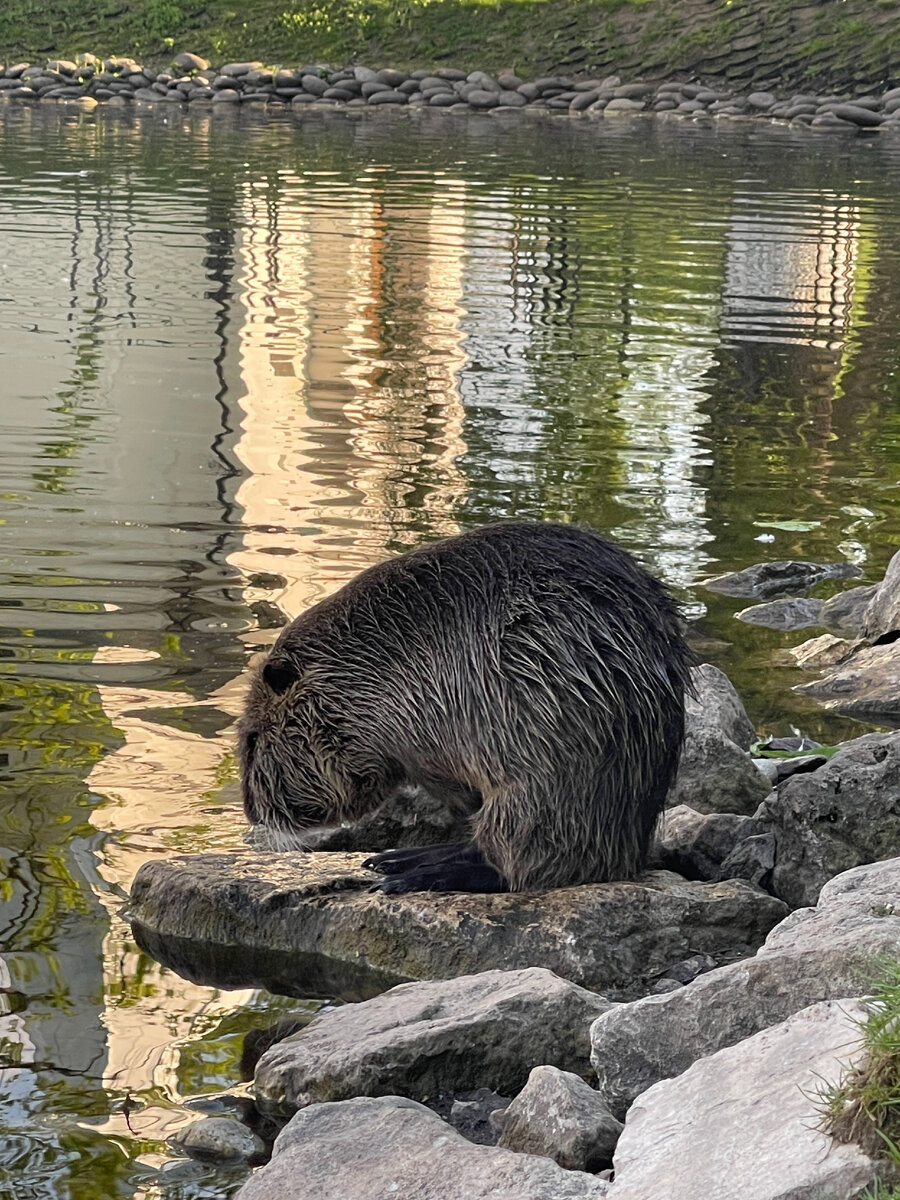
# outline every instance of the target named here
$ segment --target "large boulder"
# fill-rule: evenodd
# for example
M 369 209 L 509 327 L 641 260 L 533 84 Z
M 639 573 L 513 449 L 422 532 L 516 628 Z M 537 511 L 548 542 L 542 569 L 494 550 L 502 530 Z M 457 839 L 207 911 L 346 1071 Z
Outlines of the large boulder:
M 881 955 L 900 957 L 900 858 L 859 867 L 835 878 L 823 887 L 817 907 L 798 910 L 775 927 L 756 956 L 705 973 L 683 988 L 613 1007 L 596 1020 L 591 1028 L 592 1060 L 601 1093 L 615 1115 L 621 1118 L 634 1099 L 659 1080 L 680 1074 L 698 1059 L 737 1042 L 818 1001 L 864 991 Z
M 377 877 L 362 868 L 363 855 L 316 853 L 246 853 L 176 857 L 142 865 L 133 885 L 131 907 L 135 936 L 145 949 L 190 977 L 229 986 L 261 984 L 289 994 L 363 996 L 404 980 L 446 978 L 488 970 L 543 966 L 567 979 L 601 991 L 612 989 L 638 994 L 651 979 L 695 953 L 719 955 L 742 946 L 755 948 L 786 911 L 784 903 L 734 879 L 716 883 L 689 882 L 667 871 L 650 871 L 634 882 L 597 884 L 518 894 L 415 893 L 395 896 L 367 890 Z
M 652 1197 L 679 1200 L 707 1197 L 755 1200 L 853 1200 L 880 1175 L 880 1168 L 856 1145 L 836 1143 L 821 1131 L 820 1090 L 838 1082 L 842 1073 L 862 1060 L 860 1024 L 865 1012 L 853 999 L 816 1004 L 775 1026 L 699 1061 L 678 1078 L 660 1082 L 642 1095 L 631 1108 L 615 1154 L 615 1180 L 609 1192 L 609 1200 L 648 1200 Z
M 405 1098 L 390 1096 L 316 1105 L 297 1113 L 277 1138 L 271 1163 L 257 1171 L 238 1193 L 237 1200 L 411 1200 L 598 1200 L 607 1195 L 609 1185 L 583 1172 L 566 1171 L 550 1159 L 469 1143 L 426 1107 Z
M 793 907 L 815 904 L 823 885 L 839 873 L 859 865 L 900 854 L 900 733 L 869 734 L 846 743 L 822 766 L 810 773 L 795 775 L 784 782 L 759 810 L 758 819 L 775 832 L 776 852 L 771 890 Z
M 754 729 L 732 684 L 722 672 L 710 664 L 703 664 L 692 671 L 693 694 L 685 698 L 685 740 L 676 777 L 667 797 L 667 806 L 687 805 L 701 812 L 751 815 L 770 789 L 768 781 L 756 767 L 747 751 L 755 739 Z
M 563 1070 L 586 1074 L 589 1069 L 589 1022 L 611 1006 L 608 1001 L 539 967 L 510 972 L 490 971 L 450 980 L 401 985 L 365 1002 L 341 1006 L 318 1016 L 303 1030 L 271 1047 L 257 1063 L 254 1086 L 258 1102 L 280 1109 L 297 1109 L 309 1104 L 361 1096 L 400 1094 L 418 1100 L 484 1086 L 508 1095 L 522 1089 L 533 1066 L 550 1062 Z

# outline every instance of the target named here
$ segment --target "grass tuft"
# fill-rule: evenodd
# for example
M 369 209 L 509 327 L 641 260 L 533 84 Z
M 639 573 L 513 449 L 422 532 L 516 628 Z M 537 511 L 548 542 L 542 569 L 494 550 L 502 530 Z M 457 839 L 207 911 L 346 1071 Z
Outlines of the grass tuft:
M 900 962 L 881 957 L 870 996 L 866 999 L 867 1015 L 859 1024 L 864 1052 L 862 1059 L 837 1084 L 822 1089 L 819 1094 L 822 1116 L 820 1128 L 838 1141 L 858 1144 L 871 1158 L 884 1161 L 900 1172 Z M 900 1188 L 875 1185 L 877 1190 L 870 1193 L 870 1200 L 900 1200 Z

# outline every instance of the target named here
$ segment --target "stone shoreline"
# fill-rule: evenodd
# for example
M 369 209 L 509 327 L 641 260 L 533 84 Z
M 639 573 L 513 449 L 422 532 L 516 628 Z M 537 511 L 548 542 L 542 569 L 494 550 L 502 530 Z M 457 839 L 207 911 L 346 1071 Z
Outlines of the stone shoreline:
M 224 108 L 247 104 L 298 109 L 333 107 L 359 110 L 377 107 L 436 108 L 498 114 L 520 111 L 601 117 L 646 113 L 693 120 L 762 118 L 820 130 L 900 132 L 900 87 L 866 95 L 797 93 L 779 98 L 769 90 L 734 91 L 697 82 L 623 82 L 619 76 L 578 80 L 557 76 L 527 81 L 508 71 L 492 76 L 482 71 L 467 72 L 447 67 L 409 71 L 352 66 L 335 70 L 319 65 L 269 70 L 259 62 L 227 63 L 217 69 L 194 54 L 178 54 L 170 71 L 157 72 L 128 58 L 99 59 L 87 53 L 77 61 L 53 60 L 42 66 L 23 63 L 0 67 L 0 98 L 18 101 L 56 100 L 93 108 L 98 102 L 121 106 L 166 104 Z

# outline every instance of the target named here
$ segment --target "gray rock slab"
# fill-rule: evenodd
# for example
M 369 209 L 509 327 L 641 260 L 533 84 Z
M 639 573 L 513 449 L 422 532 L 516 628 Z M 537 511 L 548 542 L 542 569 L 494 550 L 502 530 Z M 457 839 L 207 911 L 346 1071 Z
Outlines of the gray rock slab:
M 883 122 L 884 118 L 881 114 L 856 104 L 849 103 L 836 105 L 832 111 L 837 118 L 865 127 L 878 126 Z
M 788 654 L 793 658 L 797 666 L 805 670 L 826 670 L 834 668 L 851 654 L 854 648 L 854 643 L 830 634 L 822 634 L 788 650 Z
M 483 1086 L 504 1094 L 514 1094 L 525 1085 L 531 1067 L 549 1062 L 566 1071 L 589 1073 L 590 1021 L 610 1007 L 608 1000 L 538 967 L 519 971 L 488 971 L 451 980 L 405 984 L 362 1003 L 341 1006 L 316 1017 L 306 1028 L 269 1048 L 258 1062 L 253 1086 L 259 1103 L 282 1110 L 358 1096 L 401 1094 L 419 1101 Z
M 816 599 L 800 597 L 784 597 L 767 603 L 751 606 L 734 614 L 736 618 L 746 623 L 774 629 L 789 631 L 821 624 L 821 613 L 823 602 Z
M 855 1145 L 836 1143 L 818 1129 L 817 1095 L 822 1087 L 839 1080 L 841 1072 L 860 1060 L 860 1022 L 865 1012 L 853 999 L 819 1003 L 768 1029 L 700 1061 L 676 1079 L 661 1082 L 642 1095 L 631 1108 L 615 1156 L 615 1181 L 609 1191 L 610 1200 L 648 1200 L 652 1197 L 680 1200 L 714 1197 L 718 1200 L 850 1200 L 877 1177 L 880 1168 Z
M 594 1172 L 609 1166 L 623 1126 L 609 1111 L 599 1094 L 576 1074 L 545 1065 L 533 1068 L 525 1086 L 505 1111 L 499 1146 L 522 1153 L 544 1155 L 566 1169 Z
M 639 982 L 696 952 L 715 954 L 736 945 L 756 946 L 786 911 L 784 904 L 742 882 L 696 883 L 664 871 L 647 872 L 639 881 L 589 885 L 530 893 L 493 895 L 420 893 L 389 895 L 367 891 L 376 876 L 362 869 L 363 855 L 246 852 L 179 857 L 143 864 L 132 886 L 131 911 L 136 936 L 147 950 L 190 977 L 200 979 L 214 947 L 216 969 L 228 969 L 230 986 L 241 986 L 242 957 L 251 961 L 244 982 L 268 984 L 252 964 L 253 954 L 266 953 L 281 990 L 301 995 L 315 994 L 307 971 L 312 960 L 329 962 L 349 971 L 374 971 L 396 983 L 403 979 L 450 978 L 483 970 L 543 966 L 570 980 L 601 990 L 623 988 L 640 991 Z M 206 982 L 227 982 L 208 971 Z M 299 972 L 291 977 L 292 963 L 300 956 Z
M 776 927 L 754 957 L 710 971 L 679 990 L 616 1006 L 599 1017 L 592 1027 L 592 1062 L 600 1084 L 599 1090 L 615 1115 L 621 1117 L 635 1098 L 659 1080 L 678 1075 L 698 1059 L 737 1042 L 814 1003 L 864 991 L 873 976 L 879 955 L 900 956 L 900 858 L 859 867 L 835 878 L 823 887 L 817 908 L 798 909 Z
M 872 722 L 900 724 L 900 640 L 883 644 L 863 647 L 841 660 L 832 672 L 810 683 L 795 686 L 793 690 L 815 699 L 827 709 Z
M 767 599 L 780 595 L 805 591 L 828 578 L 843 578 L 857 576 L 861 573 L 858 567 L 846 562 L 824 564 L 800 560 L 776 560 L 752 565 L 739 572 L 723 575 L 706 580 L 703 585 L 710 590 L 737 597 L 748 597 Z
M 900 733 L 870 734 L 846 743 L 823 765 L 811 773 L 791 776 L 761 807 L 756 817 L 775 832 L 777 849 L 771 889 L 792 907 L 815 904 L 823 885 L 839 873 L 860 865 L 900 854 Z
M 399 1096 L 316 1105 L 297 1114 L 276 1140 L 272 1161 L 253 1175 L 238 1193 L 237 1200 L 583 1200 L 598 1200 L 608 1194 L 608 1185 L 583 1172 L 567 1172 L 547 1158 L 520 1154 L 494 1147 L 472 1145 L 425 1107 Z

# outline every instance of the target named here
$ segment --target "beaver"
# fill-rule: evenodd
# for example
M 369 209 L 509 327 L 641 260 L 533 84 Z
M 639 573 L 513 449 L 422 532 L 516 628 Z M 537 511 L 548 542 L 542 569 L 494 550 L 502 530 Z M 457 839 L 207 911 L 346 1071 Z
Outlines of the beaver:
M 663 586 L 626 552 L 589 530 L 564 524 L 516 521 L 494 524 L 426 545 L 367 569 L 283 629 L 266 661 L 254 674 L 238 734 L 245 812 L 250 821 L 297 841 L 314 827 L 357 820 L 402 787 L 415 786 L 472 815 L 469 843 L 387 851 L 368 860 L 384 891 L 521 891 L 632 877 L 643 868 L 655 825 L 675 771 L 684 735 L 684 700 L 692 659 L 682 634 L 680 610 Z

